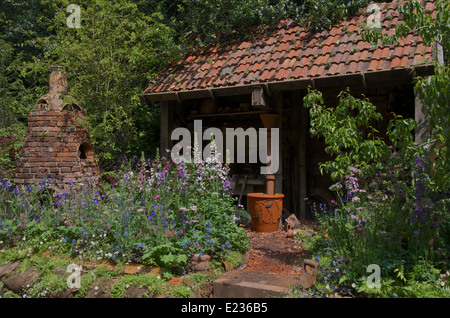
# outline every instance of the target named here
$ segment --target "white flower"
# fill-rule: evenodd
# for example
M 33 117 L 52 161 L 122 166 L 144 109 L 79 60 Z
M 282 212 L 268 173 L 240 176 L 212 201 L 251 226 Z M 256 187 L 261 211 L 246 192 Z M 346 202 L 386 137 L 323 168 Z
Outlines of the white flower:
M 355 288 L 356 286 L 356 284 L 354 282 L 351 286 L 353 287 L 351 288 Z

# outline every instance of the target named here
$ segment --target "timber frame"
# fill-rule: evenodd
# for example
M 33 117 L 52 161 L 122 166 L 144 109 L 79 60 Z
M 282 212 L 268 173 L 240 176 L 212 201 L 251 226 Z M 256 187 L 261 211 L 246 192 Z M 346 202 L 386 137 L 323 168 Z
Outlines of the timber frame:
M 372 102 L 381 106 L 380 111 L 384 112 L 391 99 L 396 99 L 394 91 L 400 89 L 398 100 L 409 100 L 409 110 L 397 110 L 426 123 L 418 98 L 413 95 L 412 87 L 415 76 L 428 76 L 434 73 L 433 67 L 429 65 L 414 68 L 375 72 L 367 74 L 348 75 L 267 83 L 259 85 L 244 85 L 236 87 L 224 87 L 201 90 L 140 95 L 141 99 L 147 103 L 160 102 L 161 108 L 160 142 L 162 151 L 171 148 L 176 141 L 171 141 L 171 131 L 178 127 L 188 127 L 192 119 L 208 119 L 227 122 L 236 122 L 235 128 L 240 126 L 238 120 L 243 117 L 252 118 L 256 124 L 259 119 L 258 115 L 263 112 L 279 113 L 278 127 L 281 131 L 280 138 L 280 166 L 276 175 L 275 192 L 285 194 L 285 209 L 301 219 L 308 219 L 312 217 L 309 203 L 328 203 L 334 197 L 328 189 L 331 183 L 328 177 L 320 174 L 316 165 L 327 158 L 323 142 L 312 138 L 309 133 L 309 124 L 308 113 L 302 102 L 309 87 L 321 91 L 331 104 L 338 93 L 348 87 L 356 94 L 368 95 Z M 253 110 L 245 113 L 216 114 L 191 116 L 187 111 L 202 100 L 212 98 L 217 102 L 229 98 L 242 98 L 252 103 Z M 264 182 L 261 177 L 247 180 L 247 191 L 242 191 L 242 177 L 235 193 L 235 195 L 263 189 Z M 417 138 L 427 129 L 425 124 L 421 133 L 416 133 Z

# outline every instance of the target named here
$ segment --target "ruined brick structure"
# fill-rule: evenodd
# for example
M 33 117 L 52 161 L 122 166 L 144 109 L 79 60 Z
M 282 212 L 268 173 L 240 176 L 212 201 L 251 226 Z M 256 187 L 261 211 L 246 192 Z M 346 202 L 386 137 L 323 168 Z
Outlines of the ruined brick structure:
M 86 182 L 88 178 L 96 178 L 98 174 L 98 167 L 90 141 L 85 121 L 85 112 L 72 98 L 68 93 L 67 77 L 61 67 L 53 67 L 50 75 L 49 88 L 49 93 L 39 98 L 34 109 L 30 111 L 26 138 L 20 156 L 15 174 L 15 183 L 19 185 L 41 183 L 48 177 L 52 185 L 57 183 L 61 185 L 71 183 L 77 184 Z

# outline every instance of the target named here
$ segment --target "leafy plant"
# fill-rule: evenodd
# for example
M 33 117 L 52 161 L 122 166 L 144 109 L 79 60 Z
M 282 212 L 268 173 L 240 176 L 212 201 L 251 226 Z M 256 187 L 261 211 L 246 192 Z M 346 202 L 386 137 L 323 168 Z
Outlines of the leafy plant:
M 111 298 L 124 298 L 126 290 L 131 286 L 137 286 L 149 289 L 148 290 L 147 294 L 152 293 L 157 296 L 161 294 L 165 286 L 168 284 L 158 276 L 147 274 L 145 275 L 136 275 L 138 276 L 128 275 L 124 276 L 117 282 L 113 286 L 111 293 Z
M 189 270 L 189 261 L 194 253 L 210 254 L 212 262 L 219 262 L 231 251 L 244 252 L 247 248 L 249 239 L 244 230 L 234 222 L 235 203 L 230 191 L 227 166 L 218 162 L 176 163 L 162 159 L 150 161 L 143 159 L 134 170 L 127 166 L 113 174 L 108 174 L 110 183 L 90 181 L 81 188 L 76 190 L 70 183 L 63 188 L 48 178 L 38 185 L 27 185 L 17 189 L 9 180 L 1 184 L 0 205 L 6 207 L 0 217 L 0 247 L 24 248 L 33 253 L 48 251 L 64 254 L 79 260 L 143 263 L 164 268 L 167 273 L 183 273 Z

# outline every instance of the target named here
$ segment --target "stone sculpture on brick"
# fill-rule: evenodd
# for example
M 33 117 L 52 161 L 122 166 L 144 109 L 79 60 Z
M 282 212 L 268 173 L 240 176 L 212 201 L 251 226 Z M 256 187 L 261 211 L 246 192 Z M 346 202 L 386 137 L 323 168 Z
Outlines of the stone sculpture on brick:
M 41 183 L 49 179 L 51 184 L 68 185 L 79 185 L 98 178 L 98 165 L 94 157 L 94 153 L 86 126 L 84 110 L 73 99 L 69 94 L 67 78 L 62 67 L 52 67 L 49 84 L 49 93 L 39 98 L 34 109 L 29 114 L 27 134 L 20 155 L 15 174 L 15 180 L 16 185 Z

